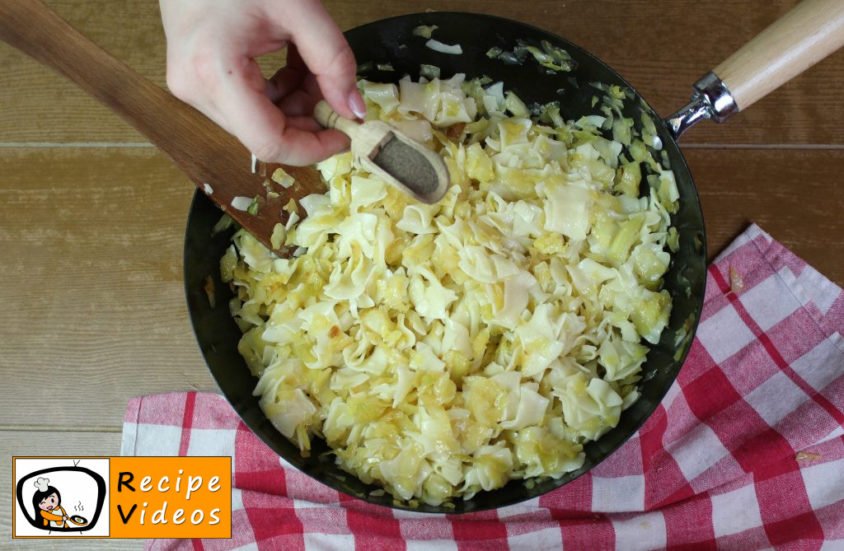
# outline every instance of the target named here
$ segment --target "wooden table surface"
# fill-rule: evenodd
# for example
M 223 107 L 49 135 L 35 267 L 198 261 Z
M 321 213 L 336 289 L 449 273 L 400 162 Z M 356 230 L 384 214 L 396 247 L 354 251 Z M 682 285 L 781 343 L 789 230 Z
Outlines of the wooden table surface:
M 12 454 L 118 454 L 122 414 L 130 396 L 180 390 L 215 390 L 192 335 L 183 293 L 181 253 L 186 215 L 193 188 L 175 168 L 131 128 L 66 81 L 7 46 L 0 44 L 0 279 L 0 458 L 8 485 Z M 702 198 L 712 257 L 752 220 L 840 285 L 844 282 L 844 54 L 839 52 L 722 126 L 705 122 L 686 134 L 683 147 Z M 797 2 L 793 0 L 534 0 L 529 4 L 508 0 L 354 2 L 331 0 L 326 5 L 343 29 L 380 18 L 427 9 L 483 12 L 520 20 L 560 34 L 597 55 L 627 78 L 664 116 L 687 102 L 694 81 Z M 48 3 L 90 38 L 155 82 L 164 84 L 165 44 L 156 1 L 53 0 Z M 10 487 L 0 492 L 0 511 L 10 512 Z M 0 515 L 3 539 L 10 537 L 9 515 Z M 111 542 L 105 547 L 137 547 L 141 542 Z

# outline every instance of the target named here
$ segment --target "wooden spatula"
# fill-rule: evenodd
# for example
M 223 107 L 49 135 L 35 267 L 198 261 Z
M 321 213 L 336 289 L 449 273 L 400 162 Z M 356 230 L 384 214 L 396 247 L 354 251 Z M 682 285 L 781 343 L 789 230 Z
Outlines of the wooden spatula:
M 0 5 L 0 38 L 40 62 L 63 74 L 125 119 L 172 159 L 187 176 L 231 217 L 269 248 L 273 228 L 287 216 L 281 209 L 291 198 L 297 200 L 309 194 L 323 192 L 325 188 L 318 171 L 309 167 L 283 167 L 295 180 L 295 185 L 286 189 L 266 179 L 280 165 L 267 165 L 266 170 L 253 173 L 251 154 L 241 143 L 203 115 L 109 55 L 65 22 L 39 0 L 1 0 Z M 242 209 L 253 200 L 258 204 L 254 215 Z

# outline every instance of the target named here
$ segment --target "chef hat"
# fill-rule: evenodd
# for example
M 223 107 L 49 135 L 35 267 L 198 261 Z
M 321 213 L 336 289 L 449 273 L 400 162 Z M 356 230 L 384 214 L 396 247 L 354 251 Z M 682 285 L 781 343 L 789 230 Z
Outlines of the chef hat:
M 48 488 L 49 484 L 49 479 L 42 477 L 38 477 L 34 484 L 38 491 L 42 492 L 46 492 Z

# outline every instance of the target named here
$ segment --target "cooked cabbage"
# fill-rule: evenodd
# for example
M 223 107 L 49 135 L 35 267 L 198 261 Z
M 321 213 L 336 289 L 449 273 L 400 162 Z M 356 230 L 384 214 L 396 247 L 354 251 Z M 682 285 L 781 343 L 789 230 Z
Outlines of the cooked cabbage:
M 313 437 L 325 438 L 341 467 L 366 482 L 381 485 L 399 500 L 418 499 L 433 505 L 499 488 L 514 478 L 560 477 L 584 464 L 583 445 L 615 427 L 623 410 L 634 402 L 649 343 L 656 343 L 668 320 L 672 302 L 660 282 L 671 260 L 665 244 L 673 236 L 669 213 L 676 212 L 678 195 L 673 173 L 654 162 L 642 140 L 631 138 L 632 126 L 616 115 L 623 93 L 615 92 L 605 113 L 563 123 L 557 107 L 542 111 L 549 126 L 531 119 L 523 102 L 499 83 L 488 85 L 459 76 L 415 82 L 405 77 L 398 85 L 360 82 L 369 115 L 412 132 L 444 157 L 453 185 L 438 205 L 421 205 L 363 169 L 348 152 L 318 164 L 330 191 L 300 201 L 308 216 L 300 221 L 294 213 L 272 236 L 284 249 L 296 251 L 292 258 L 278 258 L 241 229 L 220 263 L 222 276 L 237 292 L 230 308 L 244 334 L 238 348 L 258 381 L 255 392 L 268 419 L 307 456 Z M 649 171 L 650 194 L 641 194 L 642 162 Z M 606 130 L 626 141 L 610 140 L 600 131 L 614 117 Z

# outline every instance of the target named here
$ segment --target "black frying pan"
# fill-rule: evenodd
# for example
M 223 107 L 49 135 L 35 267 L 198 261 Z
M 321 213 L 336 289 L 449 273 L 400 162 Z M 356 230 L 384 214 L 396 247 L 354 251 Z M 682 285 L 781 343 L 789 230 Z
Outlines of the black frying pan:
M 518 94 L 526 103 L 560 101 L 563 117 L 569 119 L 595 113 L 591 99 L 597 92 L 589 83 L 615 84 L 633 89 L 622 77 L 592 55 L 568 41 L 537 28 L 501 18 L 465 13 L 425 13 L 380 20 L 348 31 L 346 35 L 361 67 L 369 67 L 360 76 L 376 81 L 396 81 L 406 74 L 418 79 L 420 64 L 438 65 L 444 78 L 463 72 L 470 78 L 486 75 Z M 670 323 L 644 365 L 640 399 L 622 415 L 618 426 L 585 448 L 586 460 L 582 468 L 561 478 L 541 481 L 529 488 L 521 481 L 514 481 L 494 492 L 481 492 L 469 501 L 456 500 L 454 509 L 421 505 L 414 510 L 437 513 L 450 512 L 460 513 L 500 507 L 538 496 L 573 480 L 602 461 L 626 441 L 653 412 L 676 377 L 688 351 L 702 308 L 706 269 L 705 232 L 700 203 L 689 169 L 675 139 L 692 120 L 711 115 L 706 102 L 720 91 L 711 85 L 697 94 L 697 100 L 671 122 L 664 122 L 637 93 L 636 101 L 627 101 L 625 115 L 639 121 L 643 112 L 653 118 L 676 180 L 680 196 L 680 209 L 672 218 L 680 236 L 680 250 L 674 256 L 663 283 L 674 299 Z M 369 494 L 377 487 L 366 485 L 337 467 L 321 441 L 315 441 L 310 459 L 301 458 L 297 448 L 276 430 L 262 412 L 252 392 L 257 382 L 236 350 L 241 335 L 226 306 L 232 292 L 219 280 L 219 260 L 229 244 L 230 232 L 212 236 L 212 228 L 222 213 L 201 193 L 196 193 L 190 210 L 185 243 L 185 283 L 190 314 L 201 351 L 220 388 L 247 425 L 276 452 L 305 473 L 338 490 L 376 504 L 407 509 L 388 494 L 376 497 Z M 552 75 L 530 59 L 519 65 L 510 65 L 486 55 L 492 46 L 511 51 L 520 39 L 538 46 L 543 39 L 568 51 L 577 66 L 572 72 Z M 442 54 L 425 47 L 425 39 L 411 35 L 414 28 L 422 24 L 438 26 L 433 37 L 447 44 L 461 44 L 464 53 L 458 56 Z M 211 307 L 205 289 L 206 277 L 214 279 L 217 307 Z M 395 71 L 379 71 L 376 65 L 389 63 Z

